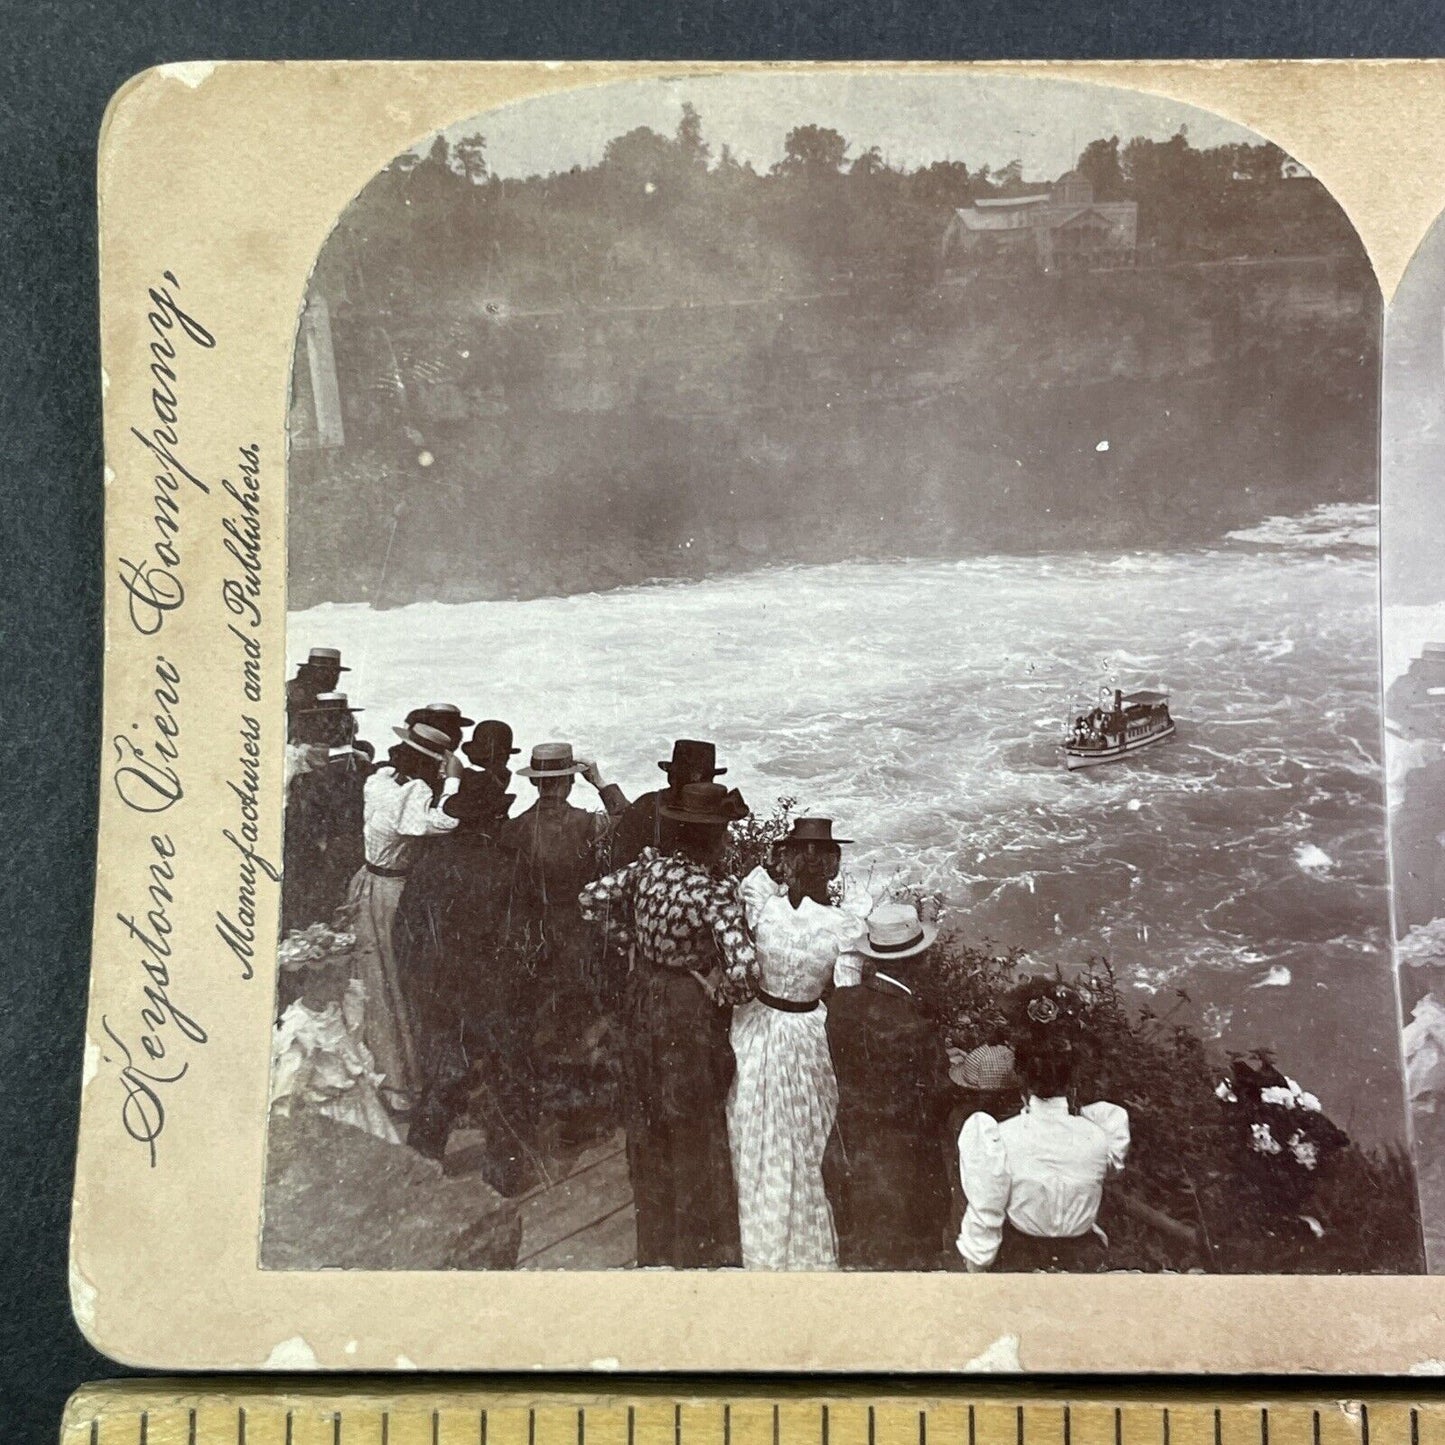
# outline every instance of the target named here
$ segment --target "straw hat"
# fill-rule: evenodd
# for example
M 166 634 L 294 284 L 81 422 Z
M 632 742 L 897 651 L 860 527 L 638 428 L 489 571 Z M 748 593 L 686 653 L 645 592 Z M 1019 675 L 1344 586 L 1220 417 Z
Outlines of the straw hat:
M 439 729 L 423 723 L 416 723 L 408 726 L 394 726 L 393 731 L 406 745 L 427 756 L 439 761 L 444 761 L 449 747 L 449 737 Z
M 931 946 L 939 932 L 939 924 L 922 922 L 917 909 L 912 903 L 898 902 L 877 904 L 866 920 L 867 941 L 856 946 L 856 951 L 877 961 L 895 961 L 917 955 Z
M 533 745 L 529 766 L 517 770 L 517 776 L 532 779 L 580 774 L 585 770 L 585 764 L 575 761 L 572 743 L 551 742 Z

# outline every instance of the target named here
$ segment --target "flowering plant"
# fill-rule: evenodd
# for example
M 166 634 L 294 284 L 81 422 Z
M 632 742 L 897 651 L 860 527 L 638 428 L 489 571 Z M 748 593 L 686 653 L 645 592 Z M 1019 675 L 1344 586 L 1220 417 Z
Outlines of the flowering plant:
M 1060 1017 L 1061 1011 L 1056 1001 L 1050 997 L 1046 995 L 1032 998 L 1026 1006 L 1027 1017 L 1034 1022 L 1044 1024 L 1055 1022 Z
M 1037 1035 L 1062 1033 L 1072 1035 L 1081 1028 L 1086 1001 L 1079 987 L 1056 976 L 1025 979 L 1004 1002 L 1004 1013 L 1012 1032 Z
M 1233 1061 L 1230 1077 L 1218 1081 L 1214 1091 L 1224 1110 L 1245 1164 L 1267 1195 L 1283 1207 L 1298 1208 L 1312 1190 L 1316 1174 L 1329 1155 L 1348 1144 L 1348 1137 L 1325 1116 L 1320 1100 L 1294 1080 L 1281 1073 L 1266 1056 L 1260 1056 L 1257 1068 L 1242 1058 Z

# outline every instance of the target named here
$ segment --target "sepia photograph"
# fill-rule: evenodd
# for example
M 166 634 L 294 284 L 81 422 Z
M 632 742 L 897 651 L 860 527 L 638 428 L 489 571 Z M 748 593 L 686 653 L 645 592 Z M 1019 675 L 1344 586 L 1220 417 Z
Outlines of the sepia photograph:
M 767 71 L 599 84 L 496 107 L 416 140 L 351 199 L 314 260 L 294 338 L 286 454 L 286 752 L 279 937 L 259 1258 L 263 1271 L 666 1270 L 1404 1275 L 1426 1268 L 1408 1118 L 1428 1176 L 1435 1088 L 1445 1091 L 1445 824 L 1430 821 L 1445 737 L 1445 605 L 1428 530 L 1387 491 L 1394 470 L 1424 506 L 1439 462 L 1445 238 L 1439 228 L 1393 303 L 1385 362 L 1387 718 L 1381 703 L 1381 288 L 1347 215 L 1304 164 L 1234 121 L 1141 91 L 1021 74 Z
M 1445 531 L 1440 482 L 1445 475 L 1445 224 L 1437 221 L 1415 253 L 1389 307 L 1385 335 L 1382 413 L 1382 570 L 1384 683 L 1395 935 L 1404 1023 L 1403 1048 L 1428 1262 L 1432 1273 L 1445 1272 L 1445 583 L 1439 570 Z

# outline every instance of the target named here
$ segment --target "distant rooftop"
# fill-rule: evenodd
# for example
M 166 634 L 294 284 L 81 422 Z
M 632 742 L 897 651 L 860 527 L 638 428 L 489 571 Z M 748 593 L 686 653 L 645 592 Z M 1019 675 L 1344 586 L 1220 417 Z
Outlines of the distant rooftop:
M 1000 198 L 978 198 L 972 204 L 979 209 L 1001 209 L 1032 205 L 1049 201 L 1053 198 L 1050 192 Z

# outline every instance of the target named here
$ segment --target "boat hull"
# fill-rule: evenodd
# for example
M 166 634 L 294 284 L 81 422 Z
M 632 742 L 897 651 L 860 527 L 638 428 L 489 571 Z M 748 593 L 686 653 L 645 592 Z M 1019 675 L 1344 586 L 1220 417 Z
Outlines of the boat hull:
M 1099 749 L 1075 749 L 1065 743 L 1063 747 L 1066 767 L 1071 771 L 1119 760 L 1173 737 L 1177 730 L 1172 721 L 1163 728 L 1147 736 L 1130 740 L 1118 745 Z

